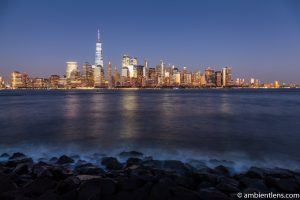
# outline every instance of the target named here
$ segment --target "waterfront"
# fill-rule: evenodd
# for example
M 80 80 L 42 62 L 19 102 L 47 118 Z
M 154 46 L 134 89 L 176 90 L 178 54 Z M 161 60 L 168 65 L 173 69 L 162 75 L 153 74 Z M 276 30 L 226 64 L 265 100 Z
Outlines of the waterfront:
M 0 138 L 1 152 L 21 151 L 36 157 L 47 154 L 85 154 L 95 152 L 111 154 L 125 150 L 138 150 L 159 159 L 186 159 L 190 158 L 199 159 L 208 159 L 213 158 L 230 160 L 246 164 L 282 166 L 286 168 L 296 168 L 300 162 L 299 144 L 300 140 L 299 132 L 300 128 L 300 89 L 276 89 L 272 90 L 254 89 L 220 89 L 176 90 L 162 89 L 160 90 L 134 90 L 130 91 L 114 90 L 68 90 L 64 91 L 30 90 L 6 90 L 0 91 L 0 125 L 1 129 Z

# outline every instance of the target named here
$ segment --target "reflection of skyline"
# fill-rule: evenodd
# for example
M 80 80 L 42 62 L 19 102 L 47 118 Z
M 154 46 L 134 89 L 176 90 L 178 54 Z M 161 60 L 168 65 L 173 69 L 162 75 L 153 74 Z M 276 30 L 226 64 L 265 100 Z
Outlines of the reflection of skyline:
M 73 139 L 77 139 L 75 138 L 80 137 L 80 135 L 81 134 L 77 133 L 77 128 L 74 124 L 79 116 L 79 106 L 83 106 L 81 105 L 79 105 L 79 97 L 78 95 L 74 95 L 70 94 L 72 95 L 66 95 L 66 97 L 64 100 L 63 109 L 64 117 L 65 115 L 64 120 L 62 123 L 62 128 L 63 126 L 62 133 L 64 138 Z
M 89 121 L 87 121 L 89 129 L 90 130 L 85 133 L 86 134 L 93 136 L 105 134 L 104 129 L 104 127 L 105 123 L 103 123 L 105 116 L 103 116 L 103 114 L 105 111 L 105 99 L 103 95 L 102 94 L 98 95 L 97 94 L 93 94 L 87 104 L 88 108 L 87 119 L 88 117 Z
M 121 115 L 123 115 L 122 118 L 120 129 L 120 131 L 123 133 L 121 135 L 126 138 L 131 138 L 135 137 L 138 133 L 137 132 L 138 126 L 137 128 L 138 123 L 136 114 L 137 108 L 137 97 L 135 92 L 125 92 L 120 95 L 121 100 L 120 102 L 121 106 L 121 111 L 122 111 Z

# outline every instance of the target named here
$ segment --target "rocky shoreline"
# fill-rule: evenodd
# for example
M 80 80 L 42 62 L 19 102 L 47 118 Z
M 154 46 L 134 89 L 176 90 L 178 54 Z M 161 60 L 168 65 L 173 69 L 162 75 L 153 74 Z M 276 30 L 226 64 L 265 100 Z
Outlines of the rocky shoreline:
M 203 161 L 193 160 L 185 163 L 177 160 L 156 160 L 150 157 L 144 156 L 143 153 L 135 151 L 120 152 L 117 158 L 100 154 L 92 154 L 93 164 L 84 160 L 78 155 L 54 157 L 49 159 L 41 158 L 36 161 L 20 152 L 11 154 L 3 153 L 0 157 L 0 200 L 29 200 L 33 199 L 46 200 L 97 200 L 99 199 L 116 200 L 120 199 L 141 200 L 171 199 L 178 200 L 182 199 L 187 200 L 218 200 L 237 199 L 237 193 L 260 193 L 299 193 L 300 189 L 300 172 L 277 168 L 269 169 L 253 167 L 242 173 L 236 173 L 230 166 L 230 161 L 223 161 L 213 160 L 215 167 L 208 167 Z M 121 163 L 120 158 L 125 161 Z M 229 163 L 229 165 L 224 165 L 224 163 Z

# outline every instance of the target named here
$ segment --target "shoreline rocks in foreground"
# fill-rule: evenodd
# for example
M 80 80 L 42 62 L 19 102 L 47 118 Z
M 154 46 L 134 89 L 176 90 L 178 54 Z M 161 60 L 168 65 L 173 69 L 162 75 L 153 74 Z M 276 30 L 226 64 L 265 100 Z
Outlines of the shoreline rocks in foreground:
M 84 200 L 88 199 L 93 200 L 103 199 L 112 200 L 118 199 L 147 200 L 163 199 L 208 200 L 221 200 L 237 199 L 237 193 L 267 193 L 271 192 L 276 193 L 299 193 L 300 189 L 300 173 L 286 169 L 277 168 L 271 169 L 265 169 L 256 167 L 252 167 L 244 173 L 234 173 L 230 165 L 222 165 L 222 162 L 214 160 L 217 166 L 213 168 L 208 168 L 204 162 L 195 160 L 185 163 L 175 160 L 155 160 L 150 157 L 145 157 L 142 153 L 134 151 L 128 152 L 120 152 L 119 157 L 126 161 L 122 162 L 115 157 L 107 157 L 101 154 L 94 154 L 91 156 L 94 162 L 90 163 L 76 155 L 72 156 L 63 155 L 59 157 L 54 157 L 49 159 L 41 158 L 34 162 L 33 159 L 21 153 L 15 153 L 11 155 L 5 153 L 0 156 L 0 200 L 29 200 L 33 199 L 46 200 Z

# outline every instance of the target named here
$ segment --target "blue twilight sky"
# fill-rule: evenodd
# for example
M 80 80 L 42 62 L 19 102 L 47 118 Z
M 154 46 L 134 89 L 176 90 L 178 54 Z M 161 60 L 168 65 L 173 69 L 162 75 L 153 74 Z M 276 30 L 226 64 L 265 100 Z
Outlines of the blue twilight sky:
M 263 81 L 273 81 L 277 79 L 281 82 L 291 82 L 300 83 L 300 0 L 209 0 L 205 1 L 197 0 L 97 0 L 0 0 L 0 74 L 8 78 L 11 71 L 16 70 L 28 73 L 32 76 L 42 76 L 47 77 L 51 74 L 63 75 L 65 71 L 65 62 L 71 60 L 78 61 L 80 66 L 87 61 L 94 64 L 95 45 L 97 28 L 101 29 L 105 67 L 110 59 L 114 66 L 120 67 L 123 53 L 138 57 L 140 62 L 146 57 L 149 61 L 151 66 L 158 64 L 160 59 L 164 59 L 168 63 L 181 67 L 186 65 L 191 72 L 199 68 L 202 72 L 208 65 L 218 69 L 228 65 L 232 66 L 234 77 L 257 78 Z

